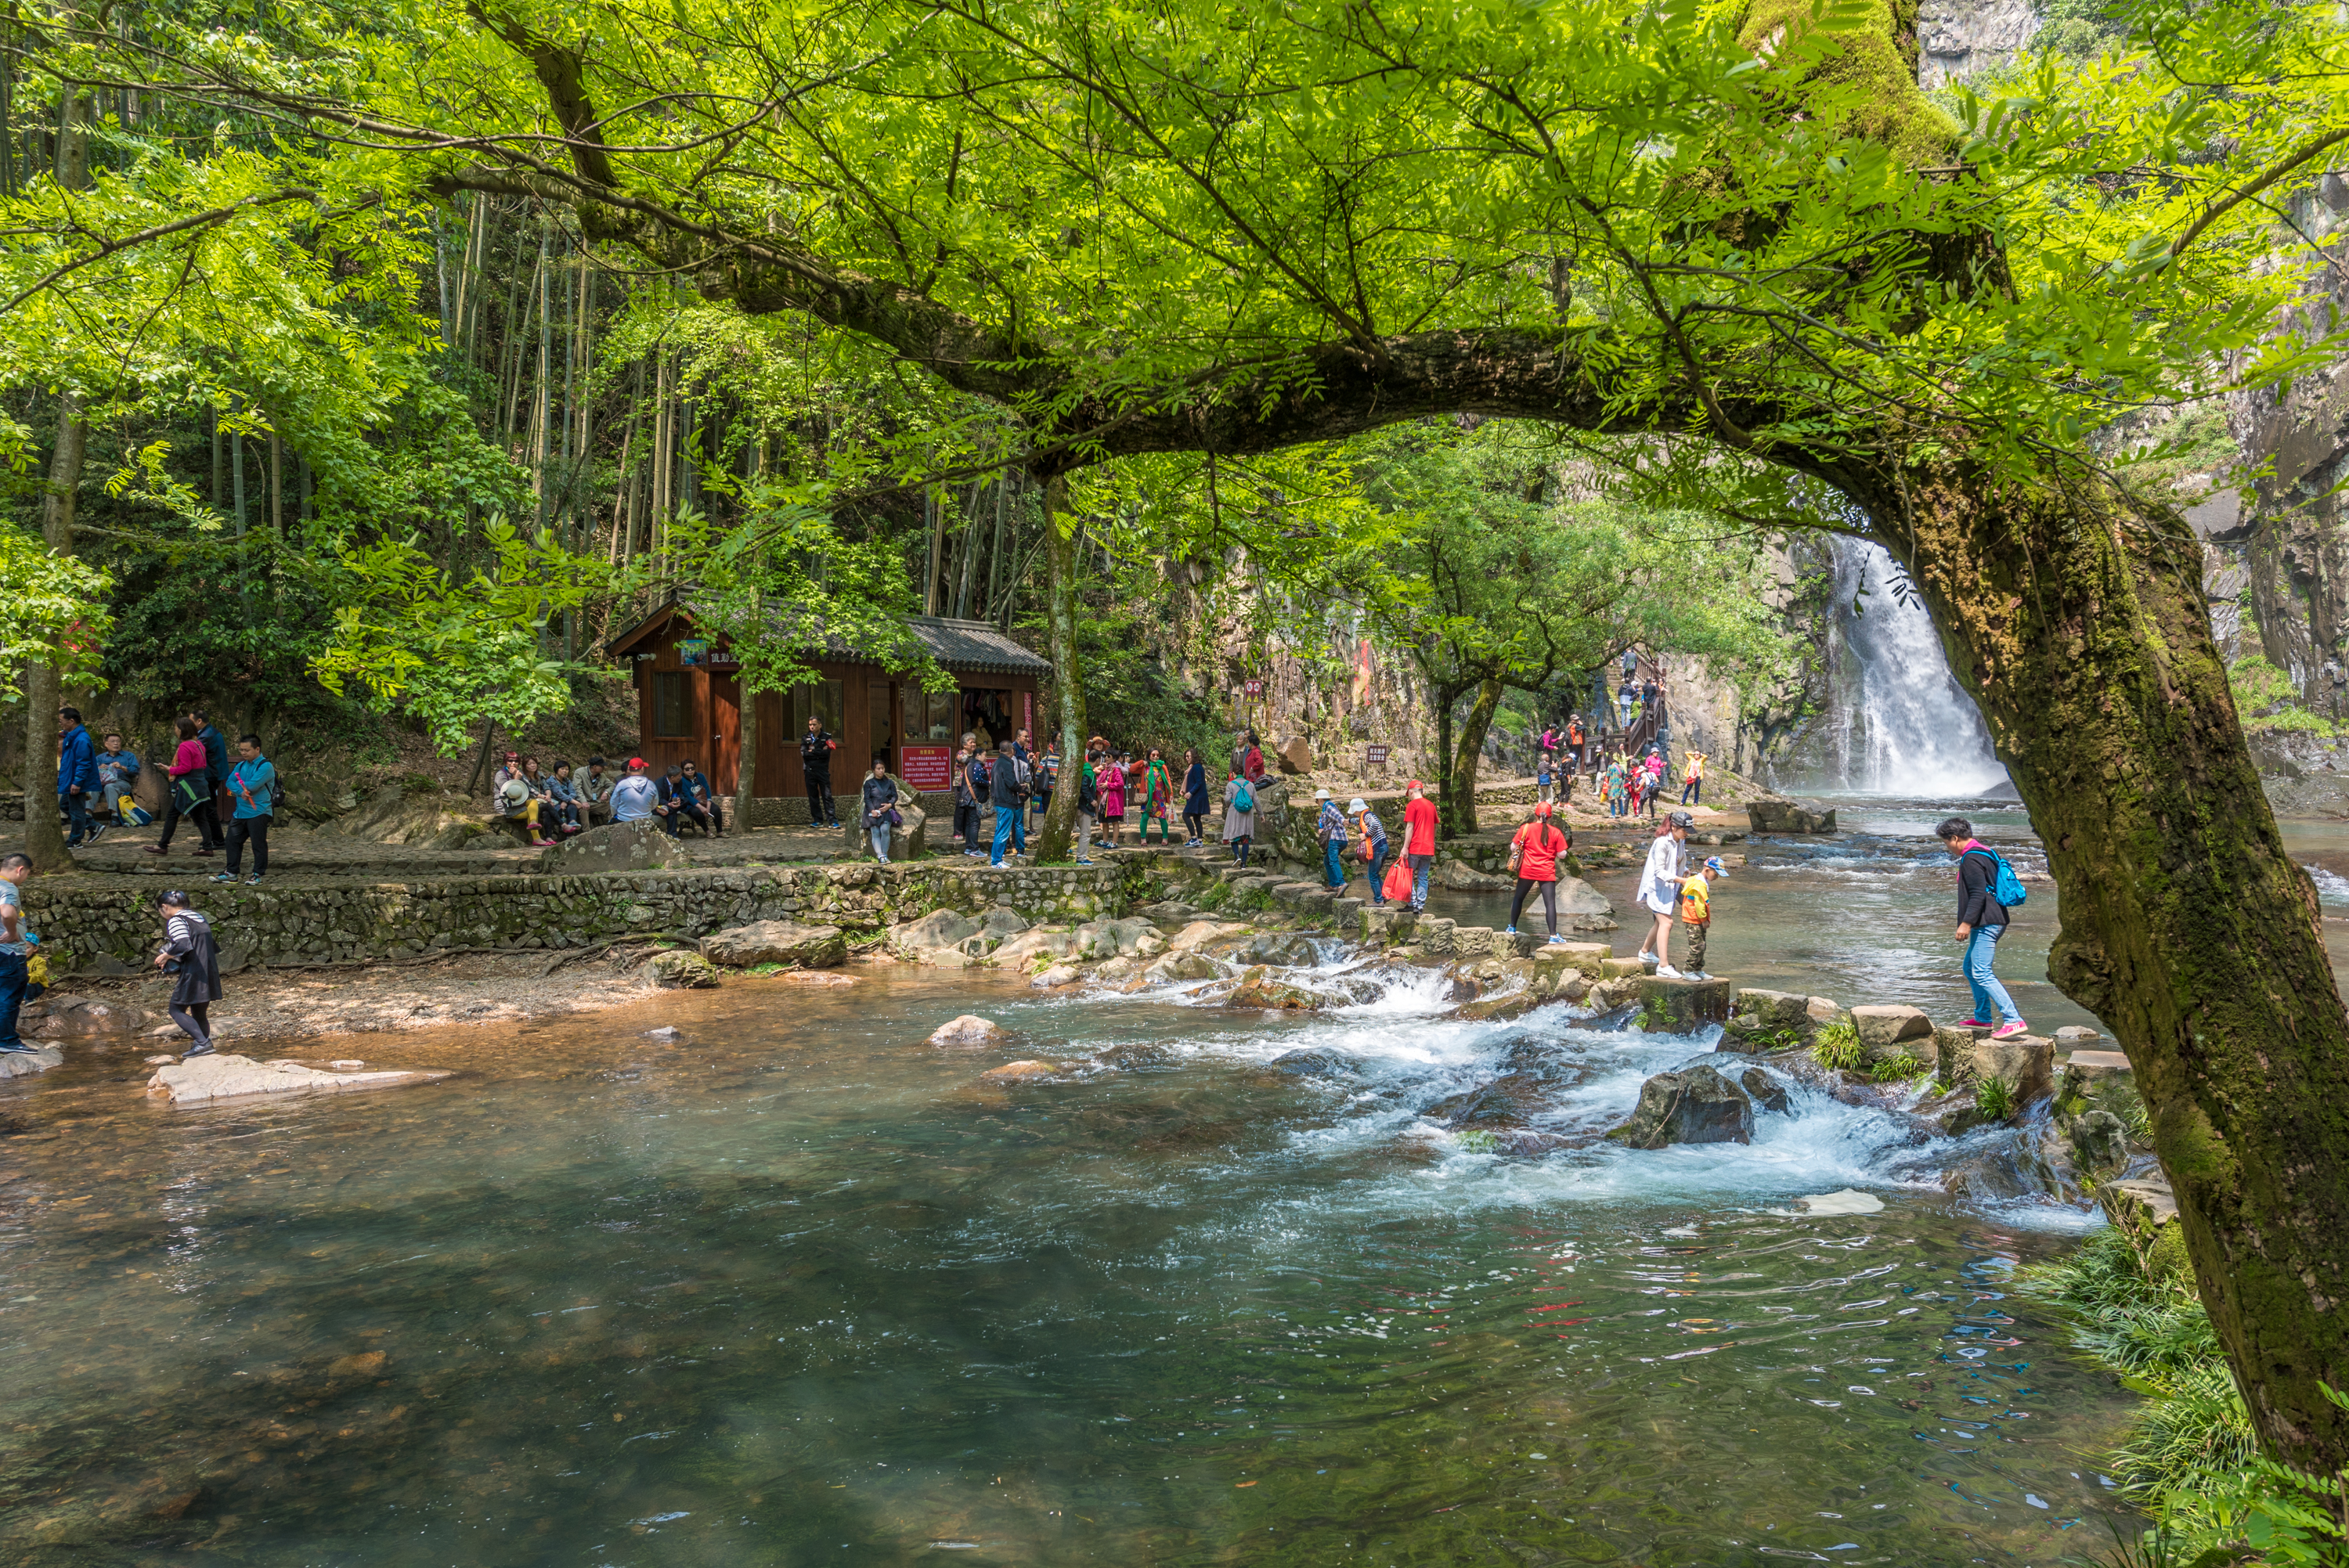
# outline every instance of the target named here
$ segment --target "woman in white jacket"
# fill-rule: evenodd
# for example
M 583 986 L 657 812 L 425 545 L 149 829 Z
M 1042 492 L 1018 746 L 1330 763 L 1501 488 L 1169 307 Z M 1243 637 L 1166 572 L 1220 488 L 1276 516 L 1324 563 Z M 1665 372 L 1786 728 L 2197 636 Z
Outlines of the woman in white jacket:
M 1655 918 L 1647 945 L 1639 955 L 1641 962 L 1656 964 L 1655 975 L 1666 978 L 1682 977 L 1670 963 L 1669 945 L 1673 915 L 1682 879 L 1682 845 L 1694 822 L 1690 813 L 1677 810 L 1670 814 L 1665 828 L 1651 844 L 1639 888 L 1640 902 Z

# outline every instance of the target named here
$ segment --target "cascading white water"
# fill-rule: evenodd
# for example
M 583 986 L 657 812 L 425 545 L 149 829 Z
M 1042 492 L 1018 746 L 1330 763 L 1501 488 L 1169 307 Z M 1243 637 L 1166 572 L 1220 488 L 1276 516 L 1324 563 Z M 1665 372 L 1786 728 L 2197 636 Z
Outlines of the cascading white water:
M 1836 727 L 1833 750 L 1842 787 L 1878 793 L 1939 798 L 1981 795 L 2006 780 L 1978 708 L 1955 680 L 1923 603 L 1913 593 L 1902 599 L 1891 591 L 1898 573 L 1889 554 L 1877 544 L 1838 536 L 1833 545 L 1836 573 L 1834 644 L 1847 651 L 1829 671 Z

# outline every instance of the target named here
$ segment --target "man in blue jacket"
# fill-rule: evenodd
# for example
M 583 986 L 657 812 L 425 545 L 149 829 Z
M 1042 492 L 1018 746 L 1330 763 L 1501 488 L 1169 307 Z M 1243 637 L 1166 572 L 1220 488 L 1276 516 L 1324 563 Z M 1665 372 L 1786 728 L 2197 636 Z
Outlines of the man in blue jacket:
M 96 841 L 103 826 L 92 823 L 88 811 L 99 788 L 94 745 L 78 709 L 67 707 L 59 710 L 60 750 L 57 789 L 61 808 L 70 820 L 69 848 Z

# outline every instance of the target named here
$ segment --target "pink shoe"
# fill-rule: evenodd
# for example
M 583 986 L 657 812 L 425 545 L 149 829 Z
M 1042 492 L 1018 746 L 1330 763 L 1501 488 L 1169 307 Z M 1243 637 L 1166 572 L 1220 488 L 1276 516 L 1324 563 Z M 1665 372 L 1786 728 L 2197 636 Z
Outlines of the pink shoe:
M 533 841 L 533 847 L 555 847 L 557 842 L 554 839 L 542 838 Z
M 1954 1026 L 1968 1028 L 1985 1028 L 1992 1026 L 1989 1021 L 1971 1017 L 1961 1021 Z
M 1993 1031 L 1991 1037 L 1994 1040 L 2003 1040 L 2027 1034 L 2027 1026 L 2023 1019 L 2011 1019 Z

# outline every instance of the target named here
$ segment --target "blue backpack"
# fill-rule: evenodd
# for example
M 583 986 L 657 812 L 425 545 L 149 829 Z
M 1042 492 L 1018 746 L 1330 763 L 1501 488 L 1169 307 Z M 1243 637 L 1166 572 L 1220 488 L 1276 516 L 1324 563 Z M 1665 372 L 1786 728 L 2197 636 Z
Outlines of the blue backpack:
M 2027 900 L 2027 891 L 2008 861 L 1993 851 L 1983 848 L 1967 850 L 1966 853 L 1982 853 L 1993 860 L 1996 870 L 1991 891 L 1995 901 L 2009 910 L 2021 905 Z
M 1252 792 L 1247 781 L 1242 779 L 1234 796 L 1233 804 L 1237 811 L 1243 813 L 1253 813 L 1256 808 Z

